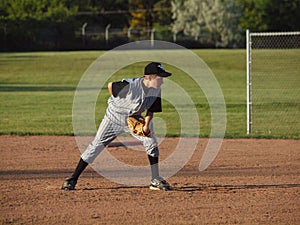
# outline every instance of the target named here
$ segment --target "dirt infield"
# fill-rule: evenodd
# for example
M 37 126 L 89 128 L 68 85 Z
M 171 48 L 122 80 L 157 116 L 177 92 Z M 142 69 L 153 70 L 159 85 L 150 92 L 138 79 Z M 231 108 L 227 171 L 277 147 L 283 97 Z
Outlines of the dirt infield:
M 64 178 L 71 174 L 79 159 L 80 154 L 73 137 L 39 136 L 0 136 L 1 165 L 0 163 L 1 201 L 0 224 L 300 224 L 300 140 L 231 139 L 225 139 L 218 155 L 214 162 L 203 172 L 198 171 L 199 162 L 208 140 L 201 138 L 196 151 L 191 159 L 182 170 L 168 180 L 175 189 L 167 192 L 161 191 L 153 191 L 146 187 L 129 187 L 116 184 L 98 174 L 89 168 L 84 172 L 78 183 L 76 191 L 64 191 L 60 189 Z M 114 155 L 130 162 L 130 158 L 123 152 L 127 149 L 123 146 L 116 145 L 106 149 Z M 169 154 L 176 139 L 169 138 L 160 144 L 162 159 Z M 143 152 L 143 157 L 138 156 L 135 160 L 140 161 L 146 165 L 147 159 Z

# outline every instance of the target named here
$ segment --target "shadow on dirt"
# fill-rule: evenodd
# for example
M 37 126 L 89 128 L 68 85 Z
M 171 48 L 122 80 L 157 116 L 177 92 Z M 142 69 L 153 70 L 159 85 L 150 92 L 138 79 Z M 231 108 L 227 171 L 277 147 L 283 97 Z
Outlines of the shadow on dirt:
M 257 184 L 259 185 L 254 184 L 250 184 L 248 185 L 215 185 L 209 186 L 205 185 L 197 186 L 189 186 L 175 187 L 174 190 L 179 191 L 187 192 L 202 191 L 229 191 L 240 190 L 259 189 L 279 188 L 291 188 L 300 187 L 300 184 Z

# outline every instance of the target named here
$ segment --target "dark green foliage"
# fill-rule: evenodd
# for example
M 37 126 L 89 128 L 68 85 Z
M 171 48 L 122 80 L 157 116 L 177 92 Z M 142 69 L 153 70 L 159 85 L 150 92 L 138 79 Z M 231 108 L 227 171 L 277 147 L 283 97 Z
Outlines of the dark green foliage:
M 136 38 L 139 40 L 150 39 L 150 29 L 155 27 L 155 39 L 169 41 L 173 41 L 172 24 L 174 23 L 173 19 L 171 3 L 181 1 L 179 0 L 146 0 L 57 0 L 0 0 L 0 51 L 24 51 L 47 50 L 66 50 L 89 49 L 107 49 L 112 48 L 130 41 L 136 40 L 127 37 L 128 28 L 133 24 L 144 24 L 141 30 L 146 29 L 142 37 Z M 251 32 L 266 31 L 293 31 L 300 30 L 300 0 L 233 0 L 241 6 L 243 13 L 237 25 L 242 28 L 240 35 L 244 36 L 244 31 L 249 28 Z M 200 47 L 214 47 L 214 45 L 208 45 L 204 46 L 200 41 L 185 35 L 181 38 L 179 33 L 177 37 L 178 44 L 191 48 Z M 110 42 L 105 41 L 105 28 L 109 23 L 111 26 Z M 88 23 L 87 30 L 90 34 L 89 36 L 82 36 L 82 25 Z M 237 43 L 229 43 L 230 47 L 241 46 L 242 40 Z

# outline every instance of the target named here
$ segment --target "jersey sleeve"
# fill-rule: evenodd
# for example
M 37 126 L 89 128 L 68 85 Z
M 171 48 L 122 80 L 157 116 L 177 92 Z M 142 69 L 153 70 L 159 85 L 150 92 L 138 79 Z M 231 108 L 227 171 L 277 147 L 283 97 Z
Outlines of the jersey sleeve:
M 124 98 L 128 92 L 129 88 L 129 82 L 128 82 L 124 80 L 124 81 L 113 82 L 112 85 L 112 93 L 114 97 L 120 96 L 118 97 L 123 98 Z

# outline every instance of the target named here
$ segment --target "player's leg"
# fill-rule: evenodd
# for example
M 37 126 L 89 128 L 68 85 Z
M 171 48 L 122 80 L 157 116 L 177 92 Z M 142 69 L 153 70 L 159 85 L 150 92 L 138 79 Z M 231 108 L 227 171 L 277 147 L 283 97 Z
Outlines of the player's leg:
M 123 131 L 123 127 L 119 126 L 114 123 L 113 123 L 107 118 L 105 116 L 100 125 L 96 135 L 94 139 L 82 154 L 78 163 L 73 173 L 70 177 L 66 178 L 64 183 L 62 187 L 62 189 L 67 190 L 74 190 L 77 183 L 77 181 L 79 177 L 88 165 L 88 164 L 92 163 L 95 159 L 108 144 L 112 141 Z
M 159 154 L 158 143 L 156 138 L 154 134 L 153 133 L 151 137 L 142 137 L 131 133 L 132 136 L 142 142 L 143 146 L 144 146 L 148 156 L 148 158 L 150 165 L 152 178 L 150 184 L 150 189 L 155 190 L 171 190 L 171 188 L 167 181 L 159 175 Z

